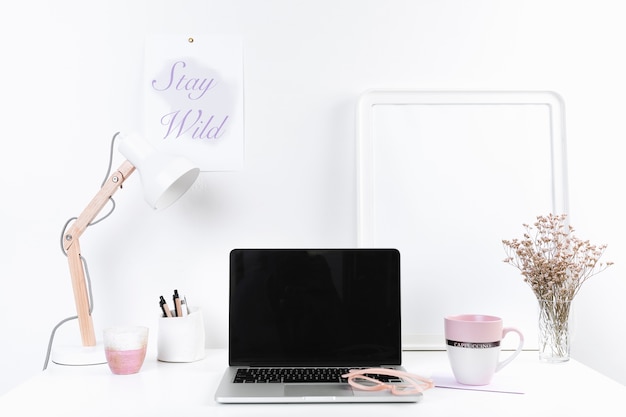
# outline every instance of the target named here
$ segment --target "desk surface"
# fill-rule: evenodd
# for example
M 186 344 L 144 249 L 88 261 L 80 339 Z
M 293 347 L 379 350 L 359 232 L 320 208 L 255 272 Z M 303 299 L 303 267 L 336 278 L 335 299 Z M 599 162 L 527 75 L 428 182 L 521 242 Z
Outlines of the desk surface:
M 183 364 L 161 363 L 152 355 L 148 356 L 140 373 L 126 376 L 113 375 L 106 365 L 83 367 L 68 367 L 52 364 L 44 372 L 0 397 L 0 416 L 25 416 L 40 415 L 43 411 L 48 416 L 173 416 L 188 417 L 213 415 L 228 416 L 259 415 L 292 416 L 296 413 L 300 416 L 337 415 L 347 412 L 365 415 L 382 415 L 393 412 L 397 415 L 450 416 L 462 413 L 463 417 L 480 416 L 506 416 L 550 415 L 559 416 L 624 415 L 624 400 L 626 396 L 626 387 L 573 360 L 562 364 L 550 364 L 539 362 L 536 352 L 526 351 L 496 375 L 493 383 L 522 388 L 523 394 L 463 390 L 437 387 L 426 392 L 422 401 L 416 404 L 325 404 L 227 405 L 215 403 L 213 396 L 227 363 L 226 350 L 208 350 L 206 358 L 196 363 Z M 450 373 L 445 351 L 403 352 L 406 370 L 426 376 L 444 376 Z

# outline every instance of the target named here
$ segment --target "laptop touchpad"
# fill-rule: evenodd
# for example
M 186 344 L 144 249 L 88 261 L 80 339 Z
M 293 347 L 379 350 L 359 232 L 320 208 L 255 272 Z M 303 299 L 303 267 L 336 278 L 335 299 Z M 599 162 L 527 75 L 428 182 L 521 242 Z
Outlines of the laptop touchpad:
M 352 388 L 348 385 L 340 385 L 336 384 L 332 385 L 328 384 L 287 384 L 285 387 L 285 396 L 314 397 L 321 396 L 325 397 L 340 396 L 353 396 Z

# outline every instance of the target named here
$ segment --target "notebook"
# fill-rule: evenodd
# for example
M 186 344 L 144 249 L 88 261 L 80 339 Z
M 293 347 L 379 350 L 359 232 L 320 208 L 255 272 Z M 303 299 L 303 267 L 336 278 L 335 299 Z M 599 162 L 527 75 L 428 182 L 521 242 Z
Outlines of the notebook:
M 216 402 L 226 403 L 364 402 L 418 402 L 422 395 L 394 395 L 387 391 L 365 391 L 352 388 L 346 381 L 326 374 L 360 368 L 383 367 L 401 370 L 400 255 L 396 249 L 235 249 L 230 254 L 229 337 L 229 365 L 215 394 Z M 303 372 L 307 374 L 305 382 L 297 380 Z

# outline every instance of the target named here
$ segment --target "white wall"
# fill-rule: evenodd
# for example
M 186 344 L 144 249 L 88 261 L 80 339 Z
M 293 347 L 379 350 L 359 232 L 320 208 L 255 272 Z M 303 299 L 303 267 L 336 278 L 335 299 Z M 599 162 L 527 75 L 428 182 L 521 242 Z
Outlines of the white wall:
M 96 332 L 111 323 L 142 322 L 156 330 L 157 298 L 177 288 L 204 309 L 209 347 L 226 346 L 227 253 L 235 246 L 350 246 L 356 243 L 355 141 L 355 108 L 358 95 L 369 88 L 555 90 L 563 96 L 566 103 L 572 222 L 582 237 L 610 244 L 606 257 L 618 264 L 586 284 L 577 300 L 577 325 L 572 356 L 626 384 L 626 364 L 623 357 L 626 282 L 622 187 L 626 102 L 626 60 L 623 50 L 625 13 L 618 0 L 482 0 L 332 0 L 112 1 L 16 1 L 0 13 L 2 151 L 1 155 L 3 200 L 0 230 L 5 240 L 0 262 L 3 313 L 0 317 L 0 393 L 40 372 L 50 330 L 59 320 L 74 313 L 66 261 L 60 250 L 59 235 L 66 219 L 79 213 L 96 191 L 105 174 L 110 136 L 117 131 L 138 128 L 143 36 L 158 33 L 236 33 L 244 36 L 245 54 L 246 170 L 234 173 L 203 173 L 198 184 L 177 204 L 163 212 L 153 213 L 142 200 L 138 177 L 132 177 L 116 197 L 118 208 L 111 218 L 87 231 L 81 242 L 93 278 Z M 60 341 L 77 339 L 76 324 L 67 324 L 59 333 Z

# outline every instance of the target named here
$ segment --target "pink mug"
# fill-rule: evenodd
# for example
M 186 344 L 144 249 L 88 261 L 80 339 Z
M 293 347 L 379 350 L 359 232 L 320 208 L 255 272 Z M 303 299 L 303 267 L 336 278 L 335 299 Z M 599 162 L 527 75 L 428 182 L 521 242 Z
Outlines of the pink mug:
M 444 318 L 446 346 L 452 370 L 457 381 L 462 384 L 471 385 L 486 385 L 490 383 L 494 374 L 512 361 L 523 349 L 524 337 L 518 329 L 511 327 L 504 327 L 501 318 L 487 315 L 466 314 L 466 315 L 449 316 Z M 519 341 L 517 349 L 504 360 L 499 361 L 500 349 L 500 341 L 510 332 L 518 333 Z

